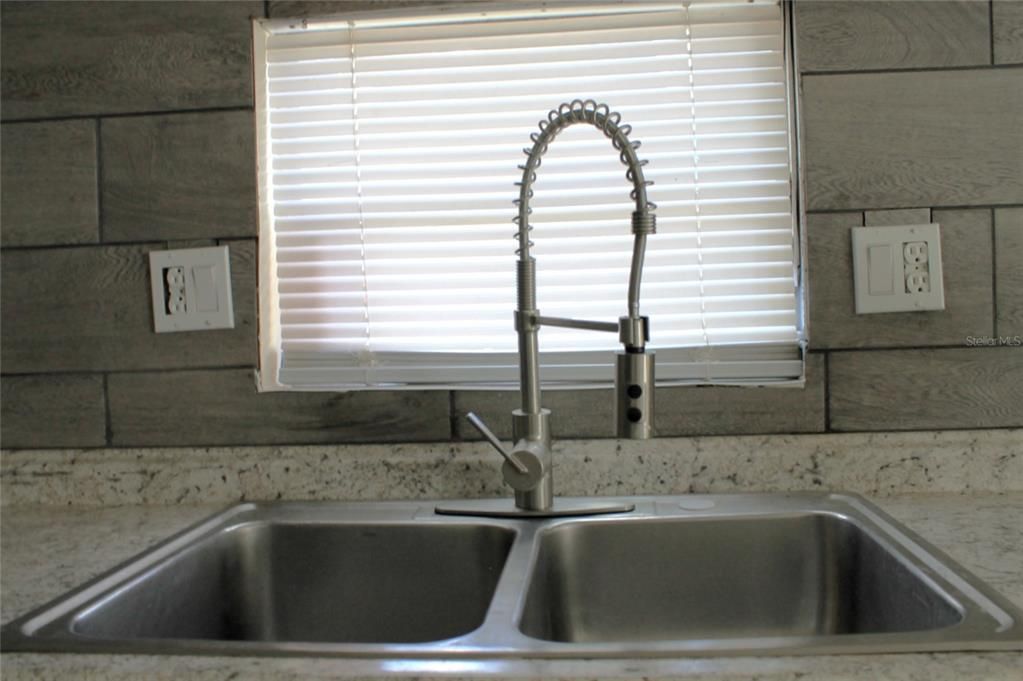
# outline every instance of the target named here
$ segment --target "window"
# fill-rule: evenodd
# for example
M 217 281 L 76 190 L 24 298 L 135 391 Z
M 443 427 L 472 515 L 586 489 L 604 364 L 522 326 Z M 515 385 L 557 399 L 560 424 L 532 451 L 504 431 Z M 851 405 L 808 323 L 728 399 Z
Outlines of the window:
M 648 240 L 641 299 L 658 357 L 658 382 L 764 382 L 798 380 L 802 373 L 794 134 L 784 8 L 776 1 L 616 3 L 479 6 L 369 12 L 322 20 L 268 20 L 255 23 L 261 205 L 261 382 L 263 389 L 353 389 L 383 387 L 505 387 L 518 383 L 516 336 L 513 329 L 516 183 L 530 135 L 549 110 L 574 99 L 593 99 L 620 113 L 642 145 L 651 200 L 657 203 L 658 233 Z M 615 321 L 624 313 L 631 248 L 629 184 L 610 142 L 590 126 L 573 126 L 552 143 L 539 172 L 532 204 L 539 308 L 546 315 Z M 545 327 L 540 334 L 544 386 L 610 384 L 616 335 Z

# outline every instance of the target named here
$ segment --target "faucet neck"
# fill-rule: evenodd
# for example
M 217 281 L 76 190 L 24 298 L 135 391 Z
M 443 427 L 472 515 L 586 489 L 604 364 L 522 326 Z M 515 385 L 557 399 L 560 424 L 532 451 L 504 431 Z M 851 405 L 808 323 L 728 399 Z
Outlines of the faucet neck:
M 518 207 L 518 214 L 515 220 L 519 228 L 517 236 L 519 244 L 517 252 L 521 261 L 529 260 L 531 246 L 529 216 L 532 211 L 528 203 L 533 195 L 532 185 L 536 179 L 536 172 L 542 163 L 542 157 L 547 151 L 551 142 L 563 130 L 573 125 L 584 123 L 594 126 L 610 139 L 615 150 L 619 152 L 619 158 L 626 167 L 626 179 L 634 185 L 630 195 L 636 205 L 632 218 L 632 231 L 637 236 L 655 233 L 654 204 L 647 199 L 646 187 L 653 183 L 644 178 L 643 169 L 647 162 L 639 160 L 636 152 L 642 144 L 638 141 L 629 141 L 628 136 L 632 130 L 631 125 L 621 124 L 621 115 L 617 112 L 611 112 L 607 104 L 598 104 L 593 100 L 575 100 L 550 111 L 546 119 L 539 122 L 540 132 L 531 133 L 532 147 L 522 149 L 527 157 L 526 163 L 519 166 L 523 173 L 519 186 L 519 196 L 515 202 Z
M 532 185 L 550 143 L 560 132 L 571 125 L 586 123 L 594 126 L 610 139 L 622 163 L 627 166 L 626 179 L 634 185 L 630 195 L 636 204 L 632 216 L 632 229 L 634 241 L 628 289 L 627 316 L 621 319 L 619 327 L 599 330 L 617 330 L 628 352 L 642 352 L 646 339 L 646 320 L 640 316 L 640 288 L 647 235 L 656 232 L 655 205 L 647 199 L 646 187 L 653 183 L 644 178 L 643 169 L 647 162 L 639 160 L 636 151 L 640 146 L 640 141 L 630 141 L 631 126 L 621 124 L 621 116 L 604 104 L 598 104 L 593 100 L 575 100 L 550 111 L 547 118 L 539 123 L 540 132 L 531 134 L 533 146 L 523 150 L 527 157 L 526 163 L 519 166 L 523 173 L 519 186 L 518 211 L 515 221 L 518 225 L 517 308 L 515 323 L 519 338 L 521 409 L 525 414 L 539 414 L 541 408 L 538 341 L 537 334 L 540 324 L 540 317 L 536 302 L 536 263 L 530 252 L 531 245 L 529 216 L 532 210 L 528 204 L 533 195 Z M 596 328 L 592 324 L 581 328 Z M 561 326 L 574 326 L 562 322 Z

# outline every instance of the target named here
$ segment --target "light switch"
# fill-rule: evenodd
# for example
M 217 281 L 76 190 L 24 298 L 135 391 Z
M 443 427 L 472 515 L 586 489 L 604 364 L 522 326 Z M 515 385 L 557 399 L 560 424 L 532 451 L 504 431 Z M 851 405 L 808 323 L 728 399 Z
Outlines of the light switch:
M 852 247 L 856 314 L 905 311 L 944 310 L 943 281 L 940 242 L 940 226 L 936 224 L 899 226 L 857 227 L 852 228 Z
M 868 274 L 869 291 L 871 295 L 891 295 L 894 290 L 894 279 L 892 263 L 892 245 L 874 245 L 869 247 L 868 252 L 869 267 Z
M 230 280 L 229 250 L 227 246 L 150 252 L 151 286 L 155 331 L 159 333 L 234 327 L 233 308 Z
M 211 266 L 199 265 L 192 268 L 193 282 L 196 302 L 195 309 L 200 312 L 215 312 L 218 308 L 218 294 L 216 286 L 215 269 Z

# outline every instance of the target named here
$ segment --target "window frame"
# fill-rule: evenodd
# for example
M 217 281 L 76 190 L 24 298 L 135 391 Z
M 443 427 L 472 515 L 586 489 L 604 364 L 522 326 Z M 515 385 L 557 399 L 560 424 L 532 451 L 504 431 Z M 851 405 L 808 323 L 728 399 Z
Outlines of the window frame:
M 267 38 L 277 29 L 294 29 L 309 20 L 303 18 L 269 19 L 253 18 L 253 53 L 258 187 L 259 191 L 258 307 L 259 363 L 256 374 L 258 391 L 325 391 L 457 389 L 506 390 L 515 386 L 507 384 L 482 385 L 455 381 L 441 384 L 400 383 L 381 385 L 284 384 L 280 377 L 283 352 L 280 345 L 281 326 L 275 303 L 278 284 L 272 213 L 269 156 L 269 112 L 266 100 L 267 80 L 265 67 Z M 795 36 L 795 18 L 791 0 L 778 0 L 783 16 L 783 51 L 788 118 L 790 185 L 793 219 L 793 271 L 798 361 L 798 374 L 772 378 L 704 379 L 697 377 L 658 381 L 657 385 L 727 385 L 801 387 L 805 384 L 805 362 L 809 338 L 808 297 L 806 278 L 805 184 L 802 149 L 801 94 Z M 390 20 L 406 17 L 412 12 L 417 16 L 440 16 L 453 13 L 548 7 L 553 3 L 463 2 L 453 0 L 446 4 L 423 7 L 362 10 L 329 17 L 317 18 L 317 22 L 335 20 L 343 25 L 352 20 Z M 611 384 L 610 371 L 606 382 L 544 381 L 543 389 L 571 389 L 604 388 Z M 664 7 L 664 1 L 641 4 Z M 508 300 L 509 319 L 515 300 Z M 698 355 L 702 347 L 687 348 Z M 514 334 L 509 323 L 509 337 Z

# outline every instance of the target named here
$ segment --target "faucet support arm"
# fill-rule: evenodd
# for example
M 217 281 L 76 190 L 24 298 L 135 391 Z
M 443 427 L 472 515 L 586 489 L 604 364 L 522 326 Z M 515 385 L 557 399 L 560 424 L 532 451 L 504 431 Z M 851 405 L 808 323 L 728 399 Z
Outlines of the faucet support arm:
M 620 318 L 618 323 L 545 316 L 530 312 L 515 311 L 515 327 L 520 333 L 524 331 L 528 332 L 537 329 L 542 326 L 548 326 L 605 332 L 618 333 L 620 342 L 631 352 L 642 352 L 646 341 L 649 337 L 649 329 L 648 318 L 644 316 L 625 316 Z
M 615 333 L 620 331 L 620 325 L 612 322 L 604 322 L 555 317 L 540 316 L 536 317 L 536 322 L 541 326 L 549 326 Z

